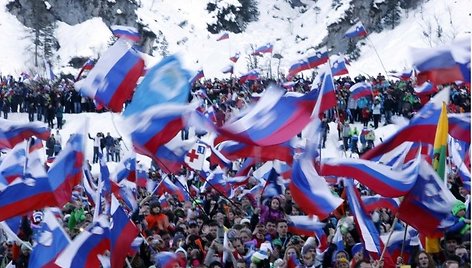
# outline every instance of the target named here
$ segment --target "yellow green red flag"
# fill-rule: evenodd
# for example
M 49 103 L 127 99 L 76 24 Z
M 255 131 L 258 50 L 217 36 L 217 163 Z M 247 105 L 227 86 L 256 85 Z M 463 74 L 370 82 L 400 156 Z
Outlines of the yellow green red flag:
M 435 136 L 434 145 L 433 167 L 437 173 L 440 178 L 444 181 L 446 176 L 446 157 L 448 137 L 448 121 L 446 104 L 443 102 L 440 116 L 438 122 Z M 434 238 L 426 237 L 426 252 L 431 253 L 436 253 L 440 252 L 440 247 L 439 238 Z

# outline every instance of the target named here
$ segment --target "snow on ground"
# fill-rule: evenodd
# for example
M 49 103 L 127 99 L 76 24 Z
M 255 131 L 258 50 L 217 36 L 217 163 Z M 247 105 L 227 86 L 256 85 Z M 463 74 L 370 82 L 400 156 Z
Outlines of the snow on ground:
M 121 136 L 123 140 L 121 144 L 122 154 L 130 153 L 133 150 L 130 135 L 131 130 L 121 115 L 107 112 L 108 113 L 92 113 L 70 114 L 64 114 L 65 125 L 59 132 L 62 137 L 62 143 L 64 147 L 70 134 L 84 131 L 81 127 L 88 121 L 88 132 L 93 138 L 98 132 L 102 132 L 106 135 L 109 131 L 111 136 L 117 138 Z M 323 159 L 327 158 L 350 157 L 350 153 L 345 154 L 340 148 L 342 142 L 338 140 L 338 134 L 335 122 L 330 124 L 330 131 L 327 140 L 325 149 L 322 149 L 321 156 Z M 375 145 L 380 144 L 380 137 L 384 140 L 395 133 L 399 127 L 393 124 L 375 129 L 376 137 Z M 28 122 L 28 115 L 25 113 L 10 113 L 8 119 L 13 121 Z M 93 141 L 87 138 L 86 151 L 86 158 L 92 163 L 93 153 Z M 141 162 L 145 167 L 149 167 L 151 162 L 150 158 L 142 155 L 137 155 L 137 160 Z M 363 127 L 361 123 L 353 123 L 351 127 L 356 127 L 360 132 Z M 110 173 L 114 171 L 116 163 L 109 162 Z M 98 164 L 93 164 L 93 168 L 94 173 L 98 172 L 99 168 Z M 303 140 L 299 140 L 299 144 L 303 144 L 307 141 Z M 208 142 L 211 139 L 208 137 L 202 137 Z M 180 140 L 180 134 L 176 136 L 175 140 Z M 52 129 L 52 133 L 56 134 L 56 129 Z M 190 131 L 190 138 L 195 135 Z M 301 137 L 306 137 L 305 132 Z M 45 158 L 45 150 L 44 152 L 44 160 Z

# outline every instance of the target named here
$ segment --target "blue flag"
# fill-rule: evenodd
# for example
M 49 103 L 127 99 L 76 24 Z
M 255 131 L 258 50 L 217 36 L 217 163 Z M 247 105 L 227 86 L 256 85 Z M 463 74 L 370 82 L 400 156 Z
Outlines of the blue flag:
M 140 113 L 152 107 L 160 104 L 169 102 L 176 103 L 186 103 L 188 99 L 190 88 L 190 86 L 188 82 L 191 77 L 189 72 L 183 69 L 179 60 L 176 56 L 170 56 L 163 59 L 163 60 L 148 71 L 143 80 L 137 88 L 135 93 L 131 102 L 124 112 L 123 115 L 127 117 L 137 113 Z

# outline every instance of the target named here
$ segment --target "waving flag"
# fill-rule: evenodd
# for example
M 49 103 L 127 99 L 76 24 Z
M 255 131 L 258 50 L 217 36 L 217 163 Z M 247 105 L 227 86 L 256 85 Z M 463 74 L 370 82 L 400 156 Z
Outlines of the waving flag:
M 407 81 L 410 79 L 413 74 L 413 70 L 411 69 L 409 70 L 404 70 L 401 72 L 393 72 L 389 74 L 392 76 L 398 78 L 402 80 Z
M 429 82 L 425 82 L 419 86 L 415 87 L 414 88 L 415 93 L 419 96 L 428 95 L 435 94 L 433 93 L 437 92 L 437 88 L 432 84 Z
M 55 194 L 57 189 L 54 186 L 49 180 L 42 161 L 37 154 L 33 154 L 26 162 L 24 172 L 18 183 L 14 183 L 7 186 L 0 194 L 0 209 L 3 213 L 0 213 L 0 221 L 16 216 L 22 215 L 36 209 L 41 209 L 47 206 L 54 206 L 58 205 Z M 60 183 L 62 178 L 55 178 L 58 184 Z M 71 195 L 69 191 L 69 200 Z
M 364 204 L 365 210 L 370 213 L 378 209 L 382 208 L 386 208 L 390 210 L 392 214 L 395 214 L 398 209 L 400 201 L 397 199 L 385 197 L 383 197 L 379 195 L 374 195 L 376 196 L 362 196 L 362 201 Z
M 231 186 L 227 181 L 224 173 L 221 169 L 217 169 L 211 173 L 205 181 L 201 188 L 201 192 L 207 192 L 212 190 L 213 189 L 218 192 L 218 193 L 227 197 L 230 197 L 232 191 Z
M 6 187 L 12 183 L 18 178 L 22 179 L 26 163 L 26 145 L 27 144 L 23 143 L 18 144 L 9 152 L 7 154 L 0 163 L 0 190 L 2 190 Z
M 94 184 L 92 175 L 88 167 L 84 167 L 83 171 L 84 173 L 84 177 L 82 182 L 88 202 L 92 205 L 90 206 L 95 206 L 95 201 L 97 198 L 97 185 Z
M 298 61 L 290 67 L 289 72 L 287 76 L 288 81 L 289 80 L 298 73 L 302 71 L 311 69 L 316 67 L 327 62 L 329 58 L 328 53 L 326 48 L 316 52 L 315 55 L 309 57 Z
M 189 151 L 186 155 L 185 158 L 185 162 L 188 166 L 194 170 L 202 170 L 203 168 L 206 157 L 206 151 L 207 147 L 205 144 L 197 142 Z
M 110 177 L 113 179 L 118 183 L 125 179 L 130 180 L 128 181 L 135 182 L 136 180 L 136 156 L 134 152 L 130 153 L 127 153 L 121 160 L 117 165 L 114 174 Z
M 435 171 L 425 160 L 421 160 L 419 171 L 419 175 L 414 186 L 404 198 L 398 210 L 398 218 L 412 226 L 420 232 L 433 237 L 437 236 L 439 237 L 443 235 L 444 229 L 452 225 L 453 221 L 448 221 L 447 217 L 451 214 L 451 210 L 456 200 L 445 184 L 441 180 Z
M 264 93 L 264 94 L 256 104 L 241 115 L 234 118 L 223 125 L 218 131 L 231 139 L 254 145 L 265 146 L 279 144 L 287 141 L 302 131 L 305 126 L 310 122 L 312 113 L 315 103 L 317 92 L 312 91 L 302 96 L 284 96 L 284 91 L 278 88 L 270 87 Z
M 228 159 L 233 161 L 241 158 L 252 157 L 259 161 L 267 161 L 276 160 L 284 161 L 288 163 L 292 163 L 295 150 L 289 141 L 282 143 L 274 145 L 266 146 L 256 146 L 238 142 L 234 141 L 222 141 L 218 147 L 221 154 L 225 156 Z M 214 164 L 218 163 L 218 161 L 213 154 L 210 157 L 210 163 Z
M 50 209 L 46 209 L 44 212 L 44 216 L 40 228 L 36 234 L 36 237 L 32 252 L 29 258 L 29 262 L 28 267 L 32 268 L 55 267 L 54 262 L 59 255 L 70 243 L 70 238 L 59 223 L 56 217 Z
M 240 52 L 237 52 L 236 54 L 229 58 L 230 60 L 231 61 L 235 63 L 237 62 L 240 56 Z
M 387 139 L 381 144 L 376 146 L 362 155 L 362 159 L 370 159 L 381 154 L 389 151 L 406 141 L 422 142 L 428 144 L 433 144 L 442 104 L 443 101 L 449 101 L 449 90 L 445 88 L 437 94 L 412 118 L 407 126 L 401 128 L 398 132 Z
M 49 169 L 48 172 L 49 183 L 54 196 L 54 206 L 62 207 L 70 200 L 73 188 L 81 182 L 82 178 L 82 170 L 84 162 L 85 140 L 85 136 L 82 134 L 72 134 L 63 150 L 58 155 L 55 161 Z
M 381 155 L 375 157 L 370 160 L 381 164 L 386 165 L 391 167 L 395 170 L 399 170 L 403 169 L 403 165 L 406 161 L 405 162 L 406 158 L 410 151 L 413 151 L 415 157 L 418 155 L 417 150 L 412 150 L 412 146 L 413 147 L 415 143 L 413 142 L 405 142 L 400 145 L 396 147 L 392 150 Z
M 31 153 L 32 153 L 43 148 L 43 145 L 41 140 L 33 137 L 31 137 L 28 142 L 29 143 L 28 152 Z
M 137 166 L 136 175 L 136 184 L 137 186 L 145 188 L 147 184 L 148 178 L 148 172 L 147 172 L 142 164 L 138 164 Z
M 124 265 L 127 254 L 131 249 L 131 245 L 134 240 L 139 234 L 139 230 L 126 214 L 120 205 L 116 197 L 112 196 L 111 205 L 111 215 L 112 223 L 110 227 L 111 257 L 111 267 L 123 267 Z
M 384 246 L 380 238 L 380 235 L 371 218 L 366 212 L 359 197 L 359 193 L 355 187 L 352 179 L 345 179 L 344 182 L 346 194 L 348 201 L 350 209 L 353 215 L 356 222 L 356 226 L 360 234 L 365 246 L 365 249 L 372 254 L 375 258 L 379 258 L 382 254 Z M 384 255 L 385 267 L 393 267 L 395 266 L 389 255 Z
M 256 49 L 252 54 L 253 55 L 260 55 L 264 53 L 272 53 L 273 51 L 273 45 L 269 43 L 267 43 L 267 44 L 257 48 Z
M 254 69 L 248 72 L 249 73 L 244 74 L 239 78 L 239 82 L 242 84 L 246 82 L 247 81 L 251 81 L 258 80 L 260 78 L 260 74 L 258 70 Z
M 222 73 L 226 73 L 224 74 L 228 73 L 233 74 L 234 72 L 234 68 L 232 64 L 231 64 L 229 65 L 228 65 L 222 69 Z
M 333 77 L 343 75 L 349 74 L 348 70 L 346 66 L 346 62 L 344 56 L 340 55 L 337 59 L 332 62 L 331 66 L 331 70 Z
M 349 88 L 350 92 L 350 97 L 357 100 L 357 99 L 368 96 L 372 96 L 372 85 L 368 82 L 362 81 L 364 82 L 359 82 L 355 84 Z
M 411 263 L 411 259 L 413 258 L 418 246 L 420 245 L 420 241 L 418 232 L 412 227 L 408 226 L 405 237 L 405 230 L 393 231 L 392 235 L 391 235 L 390 239 L 388 234 L 380 236 L 381 238 L 387 248 L 387 253 L 391 256 L 392 260 L 396 260 L 401 255 L 404 263 Z M 388 240 L 390 240 L 388 244 L 387 243 Z
M 441 112 L 438 122 L 435 136 L 434 145 L 434 154 L 433 158 L 432 165 L 441 180 L 446 180 L 446 159 L 448 139 L 448 121 L 446 104 L 443 101 L 442 105 Z M 439 242 L 439 238 L 430 237 L 426 237 L 425 249 L 429 253 L 437 253 L 441 251 L 440 243 Z
M 470 147 L 467 149 L 458 145 L 462 142 L 456 142 L 450 138 L 448 146 L 449 155 L 451 159 L 452 164 L 457 168 L 457 171 L 464 185 L 464 188 L 470 192 L 471 185 L 470 156 Z
M 219 37 L 218 38 L 216 41 L 220 41 L 229 39 L 229 35 L 228 33 L 224 33 Z
M 312 214 L 317 216 L 322 220 L 326 218 L 338 207 L 343 203 L 343 199 L 337 197 L 332 194 L 325 180 L 317 174 L 312 162 L 309 159 L 303 158 L 294 161 L 292 173 L 292 179 L 289 185 L 294 201 L 301 209 L 301 210 L 307 214 Z
M 76 81 L 78 81 L 80 78 L 82 74 L 85 70 L 91 70 L 94 66 L 96 61 L 91 58 L 89 58 L 83 65 L 78 74 L 75 80 Z
M 262 197 L 263 199 L 267 198 L 271 198 L 275 196 L 279 196 L 285 193 L 285 187 L 283 179 L 282 179 L 277 171 L 273 168 L 272 168 L 266 176 L 266 180 L 264 188 L 262 193 Z
M 294 234 L 303 235 L 309 237 L 315 235 L 318 240 L 318 244 L 321 252 L 328 248 L 327 236 L 323 229 L 326 224 L 321 222 L 315 217 L 303 216 L 288 216 L 288 229 L 290 233 Z
M 319 91 L 317 98 L 317 101 L 321 101 L 318 112 L 320 116 L 322 114 L 326 111 L 336 106 L 337 102 L 337 101 L 334 84 L 333 79 L 331 72 L 331 71 L 328 67 L 328 70 L 323 74 L 321 88 L 317 91 Z M 322 99 L 319 94 L 323 94 Z
M 193 112 L 193 107 L 186 105 L 168 104 L 164 104 L 153 108 L 133 117 L 130 124 L 135 126 L 131 133 L 131 137 L 137 153 L 143 154 L 156 159 L 159 148 L 174 138 L 180 130 L 184 128 L 184 122 L 183 115 Z
M 360 20 L 359 22 L 358 22 L 352 26 L 345 32 L 344 37 L 348 38 L 359 37 L 365 37 L 367 36 L 367 32 L 364 26 Z
M 180 171 L 185 162 L 185 157 L 190 149 L 191 149 L 195 142 L 196 141 L 186 141 L 182 142 L 173 140 L 168 143 L 158 147 L 157 152 L 152 157 L 156 162 L 160 169 L 167 173 L 175 173 Z
M 118 184 L 117 183 L 117 188 L 113 193 L 119 201 L 123 202 L 123 203 L 128 209 L 128 211 L 133 212 L 137 210 L 138 208 L 138 204 L 136 200 L 137 191 L 137 187 L 136 183 L 128 181 L 129 180 L 125 180 Z M 116 182 L 111 182 L 114 183 Z
M 197 142 L 197 154 L 199 150 L 202 158 L 202 163 L 205 159 L 205 147 L 206 147 L 210 148 L 211 152 L 210 159 L 210 163 L 212 164 L 216 164 L 222 168 L 224 168 L 231 169 L 233 164 L 230 160 L 226 158 L 223 154 L 212 145 L 204 142 L 200 140 L 200 141 Z M 202 145 L 206 146 L 202 148 Z M 201 170 L 202 168 L 201 168 L 197 170 Z M 203 162 L 202 165 L 201 166 L 203 167 Z M 199 159 L 200 160 L 200 156 Z
M 190 85 L 196 84 L 194 83 L 204 77 L 204 73 L 202 69 L 200 69 L 189 81 Z
M 471 142 L 471 114 L 469 113 L 454 114 L 450 113 L 452 114 L 448 114 L 448 122 L 449 130 L 448 132 L 450 136 L 456 139 L 466 142 L 470 144 Z
M 35 136 L 43 140 L 47 140 L 50 135 L 50 130 L 45 123 L 38 122 L 34 122 L 24 123 L 2 119 L 0 119 L 0 149 L 8 148 L 12 148 L 19 143 L 33 136 Z
M 316 233 L 321 230 L 322 231 L 326 224 L 322 222 L 319 221 L 316 217 L 304 216 L 288 216 L 289 228 L 289 232 L 300 235 L 308 236 L 312 236 Z
M 154 106 L 166 103 L 184 104 L 188 102 L 190 91 L 190 85 L 188 81 L 190 80 L 190 75 L 187 71 L 183 69 L 179 60 L 175 55 L 166 57 L 148 71 L 144 78 L 138 86 L 131 102 L 125 110 L 123 114 L 126 117 L 140 113 Z
M 163 180 L 158 190 L 158 194 L 163 194 L 166 192 L 170 194 L 171 195 L 176 196 L 179 201 L 182 202 L 189 200 L 189 196 L 187 192 L 180 186 L 177 185 L 178 184 L 180 185 L 180 183 L 175 184 L 170 180 L 168 176 L 166 176 Z
M 448 120 L 446 104 L 443 102 L 440 116 L 438 122 L 434 143 L 434 150 L 433 167 L 436 171 L 441 179 L 444 180 L 446 179 L 446 160 L 448 137 Z
M 82 232 L 77 236 L 74 239 L 62 252 L 55 261 L 55 264 L 62 268 L 70 267 L 79 268 L 96 267 L 100 267 L 100 261 L 97 254 L 104 254 L 106 250 L 110 250 L 110 235 L 109 224 L 107 220 L 103 215 L 98 220 L 92 223 Z
M 342 158 L 337 159 L 329 159 L 323 162 L 320 169 L 320 174 L 324 176 L 352 177 L 368 187 L 375 192 L 386 197 L 399 197 L 409 192 L 414 185 L 417 177 L 418 167 L 419 161 L 409 166 L 401 171 L 392 170 L 390 167 L 366 160 L 349 158 Z
M 454 41 L 449 45 L 433 48 L 415 48 L 411 49 L 411 56 L 414 66 L 419 72 L 417 76 L 417 83 L 421 84 L 426 81 L 430 81 L 436 85 L 451 83 L 457 81 L 463 81 L 467 83 L 471 81 L 470 77 L 471 69 L 470 70 L 471 54 L 470 35 L 466 38 L 462 38 Z
M 87 96 L 95 99 L 98 103 L 107 107 L 116 112 L 122 112 L 124 102 L 130 100 L 138 79 L 142 75 L 144 68 L 144 61 L 139 55 L 137 51 L 130 47 L 128 43 L 120 39 L 103 54 L 86 78 L 75 83 L 75 88 Z
M 113 35 L 119 38 L 122 38 L 130 40 L 136 42 L 140 41 L 141 37 L 141 36 L 138 31 L 135 27 L 118 25 L 112 25 L 111 28 Z

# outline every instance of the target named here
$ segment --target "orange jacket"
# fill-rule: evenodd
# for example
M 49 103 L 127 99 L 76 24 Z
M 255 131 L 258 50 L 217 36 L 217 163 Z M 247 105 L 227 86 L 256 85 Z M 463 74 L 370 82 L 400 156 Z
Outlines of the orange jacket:
M 169 221 L 167 215 L 163 214 L 164 213 L 154 214 L 156 215 L 151 214 L 147 215 L 145 219 L 147 223 L 147 229 L 151 230 L 155 230 L 160 231 L 167 230 L 170 224 L 169 225 Z

